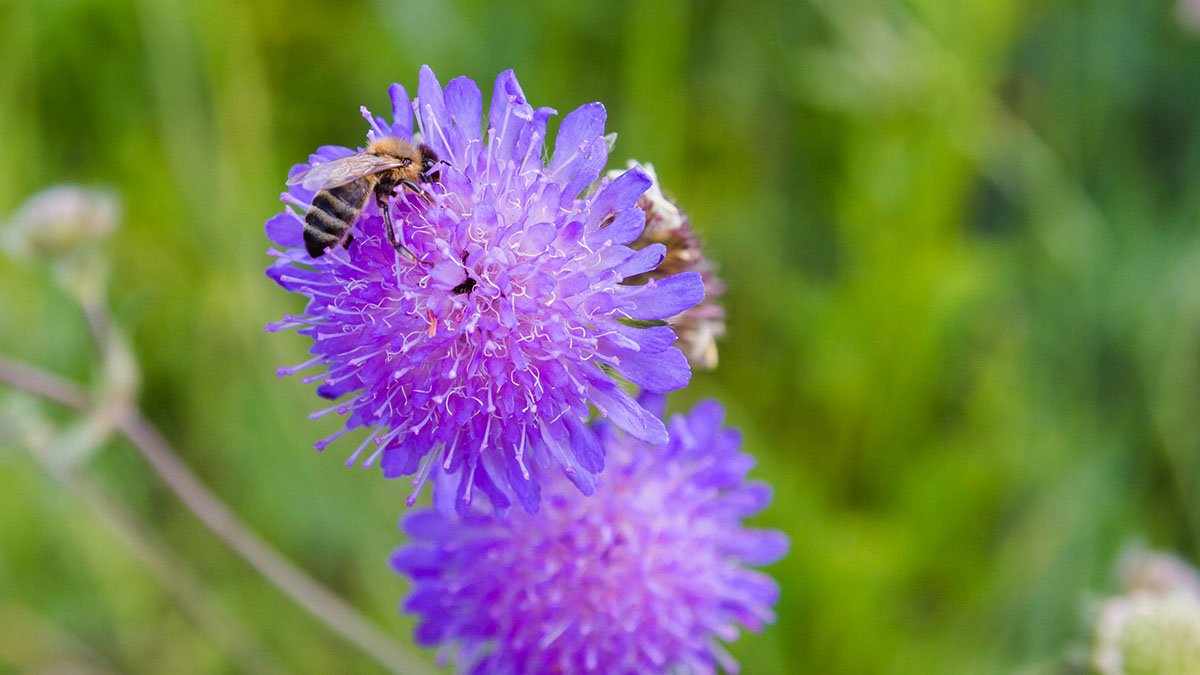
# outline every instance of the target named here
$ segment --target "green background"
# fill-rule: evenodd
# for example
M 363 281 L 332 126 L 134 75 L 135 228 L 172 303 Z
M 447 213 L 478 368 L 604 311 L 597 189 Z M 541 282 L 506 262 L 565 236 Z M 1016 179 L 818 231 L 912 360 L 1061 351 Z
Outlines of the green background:
M 729 330 L 718 367 L 671 400 L 677 410 L 706 395 L 721 399 L 777 496 L 757 524 L 784 529 L 794 543 L 787 559 L 769 569 L 784 588 L 776 624 L 731 646 L 747 673 L 931 673 L 1054 672 L 1088 643 L 1087 606 L 1114 587 L 1113 562 L 1131 540 L 1194 556 L 1200 527 L 1200 36 L 1173 3 L 1102 0 L 867 3 L 854 0 L 557 3 L 224 0 L 0 0 L 0 215 L 42 187 L 65 181 L 112 186 L 124 196 L 127 219 L 114 244 L 110 301 L 144 368 L 141 401 L 191 467 L 257 531 L 403 641 L 412 622 L 395 611 L 408 586 L 387 567 L 408 485 L 341 467 L 352 441 L 316 454 L 310 443 L 337 428 L 338 419 L 307 420 L 320 401 L 294 377 L 277 382 L 274 368 L 305 360 L 305 338 L 263 332 L 263 325 L 303 306 L 265 278 L 263 221 L 276 212 L 286 170 L 317 145 L 362 143 L 361 104 L 385 112 L 387 86 L 397 80 L 414 92 L 419 65 L 431 64 L 441 79 L 472 76 L 489 97 L 495 74 L 514 67 L 531 102 L 566 112 L 587 101 L 603 100 L 619 138 L 611 166 L 631 156 L 654 164 L 665 186 L 689 212 L 728 285 Z M 84 506 L 11 442 L 0 446 L 0 612 L 9 617 L 0 670 L 88 655 L 116 672 L 225 672 L 238 668 Z M 85 469 L 188 562 L 206 595 L 286 671 L 373 672 L 374 664 L 296 608 L 204 530 L 123 441 L 113 441 Z M 98 376 L 84 320 L 45 268 L 6 259 L 0 267 L 0 351 L 83 382 Z

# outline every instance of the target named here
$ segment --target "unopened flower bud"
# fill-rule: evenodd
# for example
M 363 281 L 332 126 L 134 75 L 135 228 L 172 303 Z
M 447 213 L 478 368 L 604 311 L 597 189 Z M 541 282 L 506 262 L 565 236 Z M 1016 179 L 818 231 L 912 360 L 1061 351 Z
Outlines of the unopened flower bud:
M 119 223 L 121 208 L 117 195 L 109 191 L 62 185 L 47 189 L 33 196 L 12 215 L 1 231 L 10 255 L 18 259 L 35 259 L 50 262 L 59 286 L 86 307 L 91 306 L 102 297 L 108 281 L 109 261 L 101 246 Z
M 666 256 L 655 270 L 627 278 L 624 283 L 636 285 L 682 272 L 700 272 L 706 295 L 701 303 L 669 319 L 678 337 L 677 345 L 684 353 L 693 367 L 711 369 L 718 364 L 716 340 L 725 334 L 724 309 L 716 300 L 724 291 L 724 285 L 714 272 L 712 264 L 704 254 L 702 243 L 692 229 L 689 218 L 672 200 L 665 196 L 652 165 L 644 164 L 642 168 L 652 180 L 652 186 L 637 200 L 646 215 L 646 224 L 642 235 L 629 246 L 639 250 L 651 244 L 657 243 L 666 246 Z M 639 165 L 635 160 L 628 163 L 631 168 Z M 610 172 L 609 179 L 613 178 L 621 172 Z
M 50 257 L 72 252 L 79 247 L 91 246 L 103 240 L 114 231 L 120 218 L 121 208 L 119 198 L 111 191 L 68 185 L 59 185 L 39 192 L 24 203 L 8 220 L 5 239 L 17 257 L 31 256 Z

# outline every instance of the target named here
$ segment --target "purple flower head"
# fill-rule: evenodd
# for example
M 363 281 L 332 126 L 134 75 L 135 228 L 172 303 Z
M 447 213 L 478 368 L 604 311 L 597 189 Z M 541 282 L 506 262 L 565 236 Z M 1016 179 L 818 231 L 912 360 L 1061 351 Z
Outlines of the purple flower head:
M 754 460 L 740 451 L 740 433 L 722 426 L 723 409 L 710 400 L 670 422 L 670 442 L 663 448 L 648 447 L 600 422 L 595 425 L 609 454 L 609 465 L 593 496 L 584 497 L 561 477 L 544 482 L 551 507 L 538 514 L 516 512 L 505 518 L 482 508 L 458 519 L 427 509 L 408 515 L 403 526 L 414 542 L 398 549 L 391 560 L 395 571 L 412 577 L 414 588 L 404 607 L 421 618 L 415 637 L 423 645 L 444 647 L 444 655 L 453 655 L 464 673 L 554 672 L 569 673 L 635 673 L 736 671 L 737 665 L 717 642 L 736 640 L 739 625 L 753 631 L 772 621 L 779 588 L 771 578 L 746 566 L 770 564 L 784 555 L 788 543 L 782 532 L 745 529 L 741 520 L 762 510 L 771 499 L 768 487 L 744 479 Z
M 585 105 L 564 117 L 548 164 L 542 158 L 549 108 L 531 108 L 511 70 L 498 76 L 484 132 L 481 92 L 472 80 L 457 77 L 444 90 L 428 67 L 421 69 L 417 98 L 411 101 L 400 84 L 390 87 L 394 122 L 363 112 L 370 123 L 368 138 L 413 138 L 413 110 L 421 140 L 441 158 L 424 197 L 399 189 L 389 203 L 400 241 L 420 262 L 399 254 L 386 239 L 381 211 L 371 199 L 354 224 L 352 242 L 313 260 L 302 242 L 303 215 L 315 194 L 297 184 L 281 196 L 288 207 L 265 224 L 268 237 L 281 248 L 266 273 L 286 289 L 308 297 L 305 313 L 268 326 L 268 331 L 294 327 L 312 338 L 312 360 L 279 373 L 288 375 L 307 367 L 325 367 L 304 381 L 320 381 L 319 395 L 338 402 L 318 415 L 334 411 L 346 416 L 344 429 L 317 444 L 318 450 L 348 431 L 364 426 L 370 432 L 347 463 L 355 465 L 366 447 L 375 446 L 363 465 L 379 460 L 385 476 L 414 475 L 411 504 L 423 484 L 432 476 L 436 501 L 465 513 L 477 487 L 501 510 L 515 501 L 531 512 L 539 508 L 539 478 L 560 468 L 583 493 L 592 493 L 605 456 L 595 431 L 584 423 L 593 408 L 631 436 L 656 445 L 668 440 L 663 423 L 629 396 L 613 377 L 618 375 L 648 392 L 665 392 L 685 386 L 691 374 L 671 329 L 662 321 L 700 302 L 704 288 L 698 273 L 679 274 L 640 286 L 621 285 L 623 279 L 655 269 L 665 255 L 661 244 L 635 251 L 627 246 L 641 235 L 646 217 L 636 202 L 652 181 L 639 167 L 584 193 L 606 167 L 608 148 L 604 135 L 605 110 L 598 102 Z M 349 148 L 324 146 L 290 174 L 355 152 Z

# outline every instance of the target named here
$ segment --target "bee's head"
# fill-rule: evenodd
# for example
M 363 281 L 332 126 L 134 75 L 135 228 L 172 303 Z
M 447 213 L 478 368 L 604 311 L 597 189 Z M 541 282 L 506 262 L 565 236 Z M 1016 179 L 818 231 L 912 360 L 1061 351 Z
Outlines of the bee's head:
M 419 147 L 421 158 L 421 177 L 424 182 L 436 183 L 439 179 L 438 173 L 431 173 L 439 161 L 439 159 L 436 154 L 429 146 L 423 144 Z

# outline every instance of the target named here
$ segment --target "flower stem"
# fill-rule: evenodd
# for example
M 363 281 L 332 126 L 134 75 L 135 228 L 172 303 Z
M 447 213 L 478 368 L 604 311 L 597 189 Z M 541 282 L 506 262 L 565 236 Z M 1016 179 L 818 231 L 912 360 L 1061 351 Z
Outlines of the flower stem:
M 164 482 L 176 495 L 206 526 L 266 579 L 317 619 L 392 672 L 410 674 L 426 674 L 434 672 L 426 663 L 403 648 L 348 604 L 284 557 L 240 521 L 185 465 L 156 428 L 134 407 L 124 412 L 116 421 L 116 429 L 124 434 Z M 0 381 L 72 408 L 89 409 L 92 400 L 82 388 L 50 373 L 0 356 Z
M 159 582 L 176 597 L 184 612 L 224 650 L 241 670 L 257 675 L 271 675 L 285 672 L 273 654 L 253 641 L 237 620 L 206 594 L 199 579 L 186 561 L 179 558 L 135 515 L 79 470 L 55 460 L 51 434 L 26 434 L 25 439 L 32 456 L 62 487 L 87 508 L 119 540 L 130 555 L 143 564 Z

